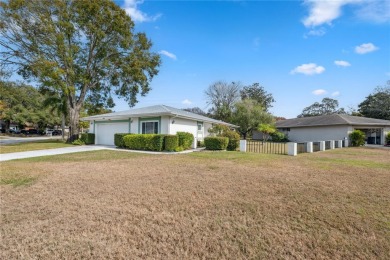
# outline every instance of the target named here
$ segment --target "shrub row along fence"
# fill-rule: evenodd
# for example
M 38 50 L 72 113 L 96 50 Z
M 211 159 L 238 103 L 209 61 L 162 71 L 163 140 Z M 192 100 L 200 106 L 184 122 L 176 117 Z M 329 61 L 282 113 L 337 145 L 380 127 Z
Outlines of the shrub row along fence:
M 348 147 L 348 140 L 336 140 L 313 142 L 297 143 L 291 142 L 285 143 L 269 142 L 246 140 L 240 140 L 240 151 L 245 152 L 264 153 L 271 154 L 275 154 L 290 155 L 295 156 L 301 153 L 309 153 L 321 151 L 329 150 L 337 148 Z
M 252 141 L 246 141 L 246 151 L 249 152 L 259 153 L 276 154 L 287 154 L 287 143 L 274 142 L 270 142 L 256 141 L 250 140 Z

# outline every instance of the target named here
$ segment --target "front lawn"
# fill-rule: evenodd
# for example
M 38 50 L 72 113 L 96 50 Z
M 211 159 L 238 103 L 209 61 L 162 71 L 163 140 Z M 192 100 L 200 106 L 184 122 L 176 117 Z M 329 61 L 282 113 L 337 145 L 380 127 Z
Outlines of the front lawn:
M 51 149 L 67 147 L 73 146 L 70 144 L 68 144 L 59 139 L 55 139 L 53 140 L 44 140 L 38 141 L 24 142 L 12 144 L 2 144 L 0 147 L 0 154 L 19 152 L 30 151 L 38 150 Z
M 390 151 L 359 148 L 348 148 L 302 155 L 296 157 L 230 152 L 205 152 L 177 155 L 150 155 L 106 150 L 28 159 L 1 163 L 1 226 L 0 259 L 26 258 L 31 259 L 105 259 L 109 258 L 154 259 L 390 259 Z

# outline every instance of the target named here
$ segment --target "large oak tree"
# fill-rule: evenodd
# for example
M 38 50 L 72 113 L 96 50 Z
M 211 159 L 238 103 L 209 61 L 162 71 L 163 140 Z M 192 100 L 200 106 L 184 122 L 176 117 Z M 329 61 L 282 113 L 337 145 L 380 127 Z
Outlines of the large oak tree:
M 145 95 L 150 91 L 150 81 L 158 72 L 157 68 L 160 64 L 160 58 L 158 54 L 151 52 L 152 43 L 144 33 L 134 33 L 134 24 L 126 12 L 110 0 L 9 0 L 0 2 L 0 60 L 3 65 L 14 69 L 25 78 L 36 81 L 42 88 L 46 88 L 58 93 L 66 101 L 71 130 L 71 140 L 78 138 L 78 126 L 81 109 L 86 98 L 91 95 L 98 98 L 100 102 L 107 102 L 113 94 L 125 98 L 131 107 L 136 103 L 138 94 Z

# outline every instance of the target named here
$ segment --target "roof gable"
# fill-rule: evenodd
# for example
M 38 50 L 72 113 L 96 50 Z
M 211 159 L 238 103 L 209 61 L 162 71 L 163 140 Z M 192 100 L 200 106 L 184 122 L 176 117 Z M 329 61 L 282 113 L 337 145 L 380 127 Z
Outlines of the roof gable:
M 333 114 L 331 115 L 315 116 L 311 117 L 297 118 L 278 121 L 276 123 L 276 128 L 292 128 L 301 127 L 320 126 L 343 125 L 356 125 L 379 126 L 390 126 L 390 120 L 384 120 L 371 118 L 352 116 L 344 114 Z

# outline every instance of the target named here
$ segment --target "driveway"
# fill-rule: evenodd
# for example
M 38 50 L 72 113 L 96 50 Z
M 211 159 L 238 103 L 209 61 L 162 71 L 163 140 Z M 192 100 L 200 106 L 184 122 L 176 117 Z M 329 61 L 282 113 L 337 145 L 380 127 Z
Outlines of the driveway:
M 4 137 L 0 139 L 0 145 L 15 144 L 15 143 L 30 142 L 38 141 L 43 140 L 50 140 L 61 139 L 61 136 L 49 137 L 49 136 L 31 137 L 14 137 L 2 136 Z
M 81 152 L 100 150 L 107 149 L 110 147 L 102 146 L 75 146 L 73 147 L 69 147 L 53 149 L 39 150 L 30 151 L 4 154 L 0 154 L 0 161 L 7 161 L 11 160 L 28 158 L 35 157 L 46 156 L 63 154 Z

